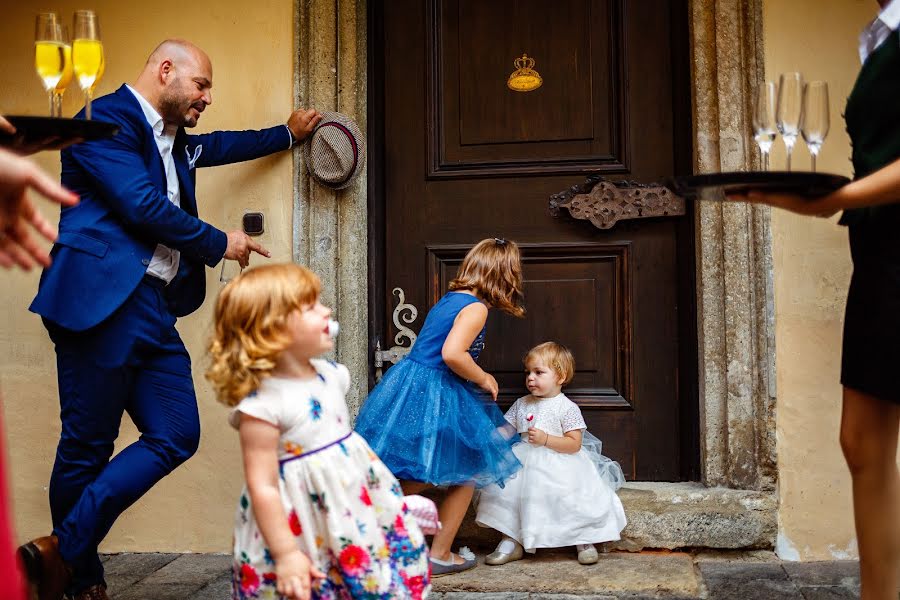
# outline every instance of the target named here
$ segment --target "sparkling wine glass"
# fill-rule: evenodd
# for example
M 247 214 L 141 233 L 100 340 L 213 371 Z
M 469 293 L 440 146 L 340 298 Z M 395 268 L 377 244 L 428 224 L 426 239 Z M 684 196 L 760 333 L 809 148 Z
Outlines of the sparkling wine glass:
M 778 130 L 782 135 L 786 149 L 786 159 L 787 171 L 791 171 L 791 158 L 793 147 L 800 132 L 800 124 L 802 113 L 802 75 L 797 72 L 781 74 L 780 78 L 777 97 L 776 116 Z
M 801 133 L 807 144 L 811 157 L 812 171 L 816 172 L 816 158 L 827 135 L 830 127 L 829 112 L 829 99 L 827 82 L 821 81 L 811 81 L 804 86 L 803 101 L 803 114 L 801 120 Z
M 777 133 L 776 114 L 776 90 L 774 82 L 768 81 L 758 85 L 757 95 L 754 107 L 753 120 L 754 138 L 760 149 L 763 161 L 763 171 L 769 171 L 769 153 Z
M 62 42 L 62 33 L 57 14 L 52 12 L 42 12 L 37 15 L 35 29 L 35 68 L 42 81 L 49 100 L 50 117 L 54 116 L 54 91 L 63 74 L 64 68 L 64 46 Z
M 92 99 L 94 96 L 97 88 L 105 72 L 105 50 L 101 54 L 101 60 L 100 67 L 94 82 L 90 90 Z
M 73 78 L 72 52 L 71 41 L 68 35 L 68 27 L 65 25 L 60 25 L 62 33 L 61 37 L 63 45 L 64 55 L 64 65 L 62 75 L 54 89 L 54 107 L 55 116 L 62 117 L 62 102 L 64 93 L 71 82 Z
M 74 16 L 74 37 L 72 47 L 74 74 L 85 96 L 85 115 L 88 121 L 91 117 L 92 88 L 98 79 L 103 61 L 103 48 L 100 36 L 99 22 L 95 12 L 88 10 L 77 10 Z

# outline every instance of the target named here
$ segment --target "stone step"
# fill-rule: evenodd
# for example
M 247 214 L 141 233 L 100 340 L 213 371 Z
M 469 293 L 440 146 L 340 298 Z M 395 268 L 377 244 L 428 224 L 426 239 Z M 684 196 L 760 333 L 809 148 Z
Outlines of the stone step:
M 479 565 L 470 571 L 434 579 L 430 600 L 792 600 L 859 599 L 859 567 L 856 561 L 837 561 L 813 563 L 788 563 L 779 561 L 770 551 L 632 552 L 603 553 L 596 565 L 579 566 L 573 552 L 566 550 L 539 550 L 535 556 L 501 566 L 485 566 L 479 556 Z M 103 556 L 110 597 L 120 600 L 224 600 L 231 598 L 231 556 L 222 554 L 117 554 Z
M 624 506 L 628 522 L 620 541 L 607 544 L 607 549 L 624 550 L 636 552 L 646 549 L 773 549 L 777 531 L 777 495 L 771 491 L 736 490 L 687 482 L 628 482 L 618 492 Z M 480 548 L 490 548 L 498 543 L 500 536 L 496 531 L 479 527 L 474 522 L 474 511 L 471 507 L 457 537 L 460 543 Z M 431 495 L 434 500 L 440 500 L 439 492 Z

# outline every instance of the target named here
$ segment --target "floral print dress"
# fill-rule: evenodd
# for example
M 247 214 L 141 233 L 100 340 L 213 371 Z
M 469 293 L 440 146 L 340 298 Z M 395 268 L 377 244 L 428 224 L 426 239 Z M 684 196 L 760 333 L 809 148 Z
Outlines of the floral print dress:
M 241 413 L 272 423 L 280 429 L 280 489 L 288 526 L 301 549 L 328 578 L 313 583 L 312 599 L 421 599 L 430 591 L 429 563 L 425 539 L 405 505 L 399 483 L 361 437 L 352 431 L 344 396 L 349 387 L 349 374 L 345 366 L 319 359 L 312 360 L 318 376 L 310 381 L 267 377 L 257 391 L 241 401 L 231 414 L 230 423 L 238 428 Z M 235 520 L 233 583 L 233 599 L 277 599 L 275 564 L 255 520 L 249 494 L 245 486 L 241 494 Z

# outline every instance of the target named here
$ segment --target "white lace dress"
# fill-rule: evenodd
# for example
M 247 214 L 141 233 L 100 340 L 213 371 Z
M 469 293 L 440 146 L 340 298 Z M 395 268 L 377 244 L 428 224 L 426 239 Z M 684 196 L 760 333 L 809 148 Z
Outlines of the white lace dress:
M 523 465 L 522 470 L 502 487 L 493 485 L 483 488 L 478 503 L 476 521 L 479 525 L 492 528 L 520 542 L 527 551 L 533 552 L 536 548 L 559 547 L 618 540 L 627 522 L 621 502 L 608 478 L 600 475 L 603 469 L 609 467 L 609 459 L 596 456 L 584 448 L 573 454 L 563 454 L 549 448 L 527 443 L 527 431 L 530 425 L 554 436 L 561 436 L 566 432 L 586 428 L 580 409 L 562 393 L 552 398 L 541 399 L 528 396 L 518 399 L 506 413 L 506 419 L 520 432 L 522 440 L 512 448 Z M 526 421 L 529 414 L 534 415 L 533 422 Z
M 344 397 L 350 382 L 346 367 L 329 361 L 313 360 L 318 376 L 310 381 L 276 378 L 265 379 L 257 392 L 242 400 L 232 413 L 229 422 L 237 428 L 242 413 L 275 424 L 281 431 L 279 446 L 281 496 L 287 519 L 283 526 L 291 530 L 301 551 L 328 577 L 313 588 L 312 599 L 355 598 L 392 600 L 424 598 L 430 590 L 428 557 L 424 536 L 406 507 L 398 482 L 360 436 L 352 431 Z M 280 599 L 276 591 L 275 564 L 258 527 L 246 486 L 241 495 L 235 518 L 233 578 L 233 599 Z

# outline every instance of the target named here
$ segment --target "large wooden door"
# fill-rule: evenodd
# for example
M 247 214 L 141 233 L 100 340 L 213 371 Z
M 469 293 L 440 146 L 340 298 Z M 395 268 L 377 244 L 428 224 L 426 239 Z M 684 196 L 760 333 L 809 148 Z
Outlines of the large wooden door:
M 551 339 L 567 345 L 576 357 L 577 373 L 566 393 L 581 406 L 590 430 L 603 440 L 605 453 L 620 461 L 629 479 L 675 480 L 696 478 L 698 461 L 692 215 L 620 223 L 607 232 L 568 217 L 550 217 L 547 198 L 597 172 L 611 178 L 649 182 L 690 169 L 688 74 L 686 67 L 687 11 L 684 0 L 375 0 L 370 7 L 370 280 L 373 345 L 392 346 L 397 329 L 392 318 L 398 287 L 420 315 L 410 327 L 417 332 L 428 308 L 441 297 L 467 249 L 480 238 L 500 236 L 516 240 L 523 248 L 527 316 L 520 320 L 491 311 L 482 366 L 497 377 L 503 407 L 525 393 L 521 358 L 532 345 Z M 506 85 L 522 54 L 532 58 L 544 84 L 532 92 L 515 92 Z

